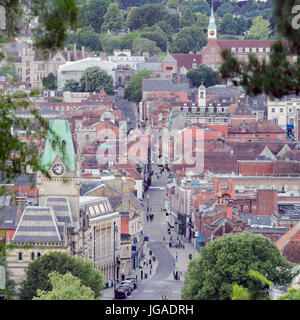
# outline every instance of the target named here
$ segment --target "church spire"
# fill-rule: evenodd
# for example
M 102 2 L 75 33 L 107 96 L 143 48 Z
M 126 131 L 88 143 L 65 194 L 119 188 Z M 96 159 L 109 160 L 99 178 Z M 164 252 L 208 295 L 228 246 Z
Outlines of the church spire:
M 216 39 L 217 35 L 217 30 L 215 22 L 214 12 L 213 7 L 213 3 L 212 1 L 211 12 L 208 28 L 208 40 L 211 39 Z

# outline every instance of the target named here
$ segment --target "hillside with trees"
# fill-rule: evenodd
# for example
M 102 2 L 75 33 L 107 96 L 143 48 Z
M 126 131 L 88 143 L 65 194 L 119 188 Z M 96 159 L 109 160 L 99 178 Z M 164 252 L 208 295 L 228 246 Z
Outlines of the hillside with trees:
M 168 50 L 172 53 L 200 52 L 206 43 L 206 33 L 211 10 L 211 1 L 199 0 L 190 1 L 186 0 L 121 0 L 117 1 L 107 0 L 92 0 L 88 2 L 81 0 L 77 0 L 78 8 L 78 28 L 77 32 L 70 34 L 65 45 L 77 44 L 80 49 L 82 45 L 89 51 L 112 53 L 114 49 L 129 49 L 134 53 L 141 53 L 147 50 L 152 55 L 164 53 Z M 258 1 L 252 0 L 241 2 L 220 0 L 213 3 L 219 39 L 272 39 L 276 34 L 274 28 L 274 21 L 272 9 L 272 1 Z

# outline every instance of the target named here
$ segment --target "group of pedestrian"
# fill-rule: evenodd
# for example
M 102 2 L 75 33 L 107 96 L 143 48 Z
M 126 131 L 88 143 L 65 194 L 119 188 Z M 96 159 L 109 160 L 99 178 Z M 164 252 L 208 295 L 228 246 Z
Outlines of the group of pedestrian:
M 149 222 L 150 220 L 150 222 L 154 220 L 154 214 L 150 213 L 152 214 L 147 214 L 147 222 Z

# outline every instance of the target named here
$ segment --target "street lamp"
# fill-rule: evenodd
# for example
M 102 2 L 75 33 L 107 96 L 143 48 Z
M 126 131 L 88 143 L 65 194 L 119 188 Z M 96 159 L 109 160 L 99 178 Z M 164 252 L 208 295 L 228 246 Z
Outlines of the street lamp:
M 120 257 L 118 256 L 116 260 L 116 241 L 115 236 L 117 229 L 118 231 L 118 225 L 117 227 L 115 220 L 114 222 L 114 245 L 113 256 L 114 266 L 113 264 L 114 270 L 114 274 L 113 278 L 114 284 L 114 292 L 116 289 L 116 263 L 117 265 L 117 269 L 118 267 L 117 271 L 118 271 L 120 264 L 121 260 L 120 262 Z

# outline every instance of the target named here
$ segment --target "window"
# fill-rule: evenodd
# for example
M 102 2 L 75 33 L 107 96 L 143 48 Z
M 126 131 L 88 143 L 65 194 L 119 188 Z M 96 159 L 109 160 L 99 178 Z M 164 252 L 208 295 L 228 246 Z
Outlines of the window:
M 216 61 L 219 61 L 217 62 L 221 61 L 221 56 L 219 55 L 216 56 Z
M 248 210 L 248 206 L 244 206 L 244 209 L 247 210 Z
M 211 52 L 215 52 L 215 48 L 213 46 L 211 49 Z
M 215 56 L 212 55 L 211 57 L 211 61 L 214 61 L 215 60 Z
M 192 66 L 192 68 L 195 68 L 193 69 L 197 68 L 197 64 L 195 63 L 193 63 Z
M 209 62 L 207 61 L 209 61 L 209 56 L 207 54 L 205 57 L 205 61 Z
M 259 48 L 259 52 L 262 53 L 263 53 L 263 48 Z
M 231 52 L 234 53 L 236 52 L 236 48 L 231 48 Z
M 270 47 L 268 47 L 265 49 L 267 53 L 270 53 Z
M 37 257 L 40 257 L 41 255 L 39 251 L 37 254 Z
M 242 53 L 243 52 L 243 48 L 241 47 L 239 47 L 238 50 L 239 53 Z
M 89 135 L 86 135 L 86 140 L 89 140 Z
M 256 53 L 256 48 L 254 48 L 256 47 L 252 48 L 252 53 Z
M 265 210 L 265 206 L 261 206 L 261 210 L 264 211 Z
M 280 108 L 280 112 L 283 112 L 283 108 Z
M 173 70 L 173 67 L 166 67 L 166 70 Z
M 272 113 L 275 113 L 275 108 L 273 108 L 271 109 Z
M 19 252 L 18 255 L 18 260 L 21 261 L 23 260 L 22 252 Z
M 252 206 L 252 209 L 255 210 L 256 210 L 256 206 Z
M 34 260 L 35 256 L 34 252 L 32 252 L 31 255 L 31 260 Z
M 278 123 L 278 118 L 275 118 L 273 119 L 275 123 Z
M 248 53 L 250 52 L 249 48 L 245 48 L 245 52 Z

